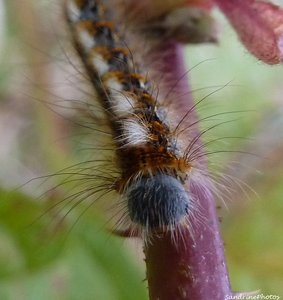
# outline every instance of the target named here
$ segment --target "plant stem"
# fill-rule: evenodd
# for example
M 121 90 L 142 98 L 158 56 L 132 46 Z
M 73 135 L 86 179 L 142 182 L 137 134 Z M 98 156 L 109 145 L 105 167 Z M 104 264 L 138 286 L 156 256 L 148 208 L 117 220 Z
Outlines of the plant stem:
M 192 179 L 187 189 L 197 202 L 204 217 L 200 222 L 196 222 L 197 217 L 192 219 L 190 228 L 185 227 L 181 228 L 176 240 L 172 239 L 172 234 L 169 232 L 162 235 L 154 236 L 149 243 L 144 246 L 144 251 L 146 259 L 147 275 L 150 299 L 153 300 L 175 300 L 179 299 L 194 300 L 224 300 L 225 296 L 232 295 L 224 254 L 223 243 L 220 237 L 218 219 L 216 213 L 214 200 L 210 188 L 210 184 L 209 180 L 200 182 Z M 161 57 L 161 62 L 159 61 L 159 71 L 162 75 L 165 71 L 176 82 L 177 81 L 175 89 L 178 90 L 178 96 L 173 103 L 174 108 L 180 117 L 193 106 L 193 101 L 190 95 L 188 81 L 185 70 L 182 46 L 172 42 L 167 42 L 158 47 L 154 51 L 154 55 Z M 192 116 L 190 115 L 191 120 L 196 118 L 196 114 L 194 111 Z M 198 129 L 194 128 L 194 135 Z M 188 141 L 191 137 L 192 136 L 188 136 Z

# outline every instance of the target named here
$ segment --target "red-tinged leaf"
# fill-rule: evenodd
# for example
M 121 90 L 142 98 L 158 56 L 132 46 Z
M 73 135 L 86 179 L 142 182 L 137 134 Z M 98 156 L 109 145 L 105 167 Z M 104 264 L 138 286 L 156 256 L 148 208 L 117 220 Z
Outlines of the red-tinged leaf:
M 215 0 L 215 1 L 234 27 L 243 43 L 249 51 L 259 59 L 269 64 L 276 64 L 283 61 L 283 9 L 271 3 L 261 1 L 249 0 Z

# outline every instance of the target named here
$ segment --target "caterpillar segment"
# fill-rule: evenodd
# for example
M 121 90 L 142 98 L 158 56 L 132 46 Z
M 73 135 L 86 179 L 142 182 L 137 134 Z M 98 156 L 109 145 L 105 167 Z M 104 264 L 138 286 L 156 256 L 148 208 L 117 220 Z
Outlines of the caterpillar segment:
M 107 115 L 116 145 L 116 154 L 121 175 L 114 184 L 116 190 L 126 202 L 129 216 L 133 224 L 147 231 L 166 229 L 174 229 L 185 220 L 191 208 L 191 199 L 185 187 L 185 183 L 192 166 L 182 155 L 166 114 L 166 110 L 153 95 L 151 83 L 145 74 L 137 64 L 133 62 L 132 54 L 126 44 L 123 36 L 116 25 L 112 22 L 111 11 L 103 5 L 104 1 L 90 0 L 66 0 L 66 16 L 76 49 L 85 67 L 103 108 L 107 111 Z

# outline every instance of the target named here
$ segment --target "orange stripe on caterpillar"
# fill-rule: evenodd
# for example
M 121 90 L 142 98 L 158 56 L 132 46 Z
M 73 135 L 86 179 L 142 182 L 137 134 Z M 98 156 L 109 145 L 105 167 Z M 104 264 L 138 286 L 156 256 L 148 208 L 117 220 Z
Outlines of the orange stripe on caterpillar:
M 139 174 L 143 176 L 146 176 L 150 174 L 153 175 L 159 172 L 166 173 L 179 178 L 183 183 L 186 179 L 186 175 L 190 170 L 191 166 L 184 158 L 179 158 L 163 146 L 155 147 L 149 144 L 144 147 L 127 147 L 127 148 L 118 150 L 119 152 L 119 156 L 123 159 L 121 163 L 122 163 L 125 174 L 121 176 L 125 178 L 125 182 L 130 177 L 134 176 L 135 174 Z

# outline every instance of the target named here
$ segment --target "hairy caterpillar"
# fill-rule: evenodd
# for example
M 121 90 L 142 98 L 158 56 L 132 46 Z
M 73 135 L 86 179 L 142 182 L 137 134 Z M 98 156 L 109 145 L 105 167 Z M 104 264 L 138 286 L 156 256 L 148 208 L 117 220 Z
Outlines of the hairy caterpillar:
M 116 192 L 126 204 L 129 217 L 134 225 L 148 233 L 152 231 L 171 230 L 186 222 L 187 217 L 193 209 L 194 204 L 185 185 L 189 178 L 190 172 L 193 166 L 190 160 L 190 154 L 195 154 L 194 145 L 198 137 L 193 138 L 193 143 L 188 145 L 180 142 L 178 136 L 185 130 L 181 125 L 190 112 L 186 112 L 179 123 L 175 124 L 169 117 L 168 112 L 162 104 L 164 100 L 155 95 L 153 86 L 144 71 L 131 58 L 131 52 L 126 45 L 122 35 L 117 29 L 109 17 L 109 12 L 99 1 L 91 0 L 67 0 L 66 5 L 66 15 L 77 51 L 98 94 L 101 104 L 105 111 L 116 147 L 115 158 L 119 172 L 119 176 L 115 177 L 109 188 Z
M 120 175 L 120 173 L 111 173 L 109 169 L 105 167 L 104 163 L 101 163 L 102 167 L 98 170 L 94 170 L 94 169 L 87 174 L 90 169 L 84 168 L 84 165 L 81 165 L 81 168 L 78 168 L 74 171 L 76 171 L 78 175 L 80 170 L 85 172 L 86 176 L 90 174 L 91 172 L 96 175 L 97 179 L 99 175 L 100 176 L 102 177 L 103 173 L 102 174 L 103 171 L 108 178 L 110 178 L 112 174 L 113 175 L 110 181 L 108 182 L 104 181 L 105 187 L 110 190 L 111 188 L 112 194 L 117 194 L 117 198 L 119 198 L 121 203 L 126 207 L 123 207 L 124 211 L 128 213 L 127 201 L 124 201 L 127 199 L 120 199 L 122 198 L 120 193 L 118 193 L 114 185 L 113 189 L 113 184 Z M 86 199 L 87 196 L 90 195 L 90 201 L 94 202 L 95 200 L 96 202 L 96 196 L 95 194 L 91 195 L 91 190 L 87 190 L 84 185 L 79 184 L 83 181 L 78 181 L 76 182 L 77 188 L 79 185 L 82 191 L 84 188 L 85 194 L 75 194 L 73 190 L 71 191 L 69 188 L 69 192 L 73 194 L 75 196 L 72 198 L 68 198 L 66 197 L 67 200 L 71 199 L 75 200 L 71 203 L 73 205 L 74 201 L 75 203 L 77 199 L 79 203 L 82 203 L 81 199 L 82 200 L 88 205 Z M 195 167 L 195 163 L 192 159 L 191 161 L 192 167 L 190 170 L 189 177 L 186 181 L 186 183 L 188 183 L 193 179 L 195 178 L 193 173 L 192 175 L 193 170 L 194 171 Z M 159 103 L 160 106 L 166 108 L 166 110 L 170 109 L 170 106 L 168 107 L 162 103 L 163 99 L 163 95 L 158 97 Z M 177 136 L 178 143 L 182 141 L 187 144 L 190 143 L 191 138 L 186 140 L 182 140 Z M 92 182 L 93 186 L 97 190 L 101 187 L 94 182 Z M 96 140 L 96 132 L 92 130 L 92 139 Z M 191 193 L 193 193 L 193 191 L 189 186 L 185 188 Z M 93 155 L 96 159 L 97 157 L 96 151 L 94 148 L 93 151 Z M 165 115 L 165 120 L 172 121 L 172 119 L 166 117 L 166 113 Z M 194 207 L 194 203 L 192 202 L 190 203 L 192 204 L 191 209 L 195 208 Z M 195 246 L 191 241 L 190 243 L 186 243 L 189 245 Z M 170 260 L 171 262 L 171 256 L 168 256 L 168 261 Z M 118 160 L 114 159 L 113 159 L 112 164 Z M 106 147 L 102 150 L 105 152 L 107 148 Z M 216 160 L 213 161 L 217 164 L 219 162 Z M 140 227 L 145 228 L 145 226 L 141 225 L 139 225 Z M 152 94 L 154 98 L 156 96 L 153 92 Z M 201 234 L 197 234 L 195 236 L 202 236 Z M 94 122 L 92 123 L 94 127 L 94 125 L 95 120 L 91 120 Z M 97 162 L 93 162 L 93 165 L 97 164 Z M 88 167 L 92 166 L 89 162 Z M 206 80 L 205 80 L 201 82 L 206 82 L 206 85 L 207 84 Z M 174 78 L 178 79 L 178 75 Z M 101 100 L 101 96 L 97 98 Z M 200 248 L 203 248 L 203 244 L 202 244 Z M 110 119 L 108 115 L 107 114 L 108 118 L 106 120 Z M 150 227 L 149 231 L 153 230 Z M 104 188 L 103 193 L 105 193 L 105 189 Z M 173 129 L 175 125 L 176 124 L 173 124 Z M 65 100 L 67 96 L 65 94 Z M 84 181 L 87 178 L 83 178 Z M 199 197 L 195 199 L 199 200 Z M 213 259 L 214 261 L 215 259 L 215 255 Z M 207 282 L 204 279 L 203 282 Z M 123 48 L 128 48 L 126 47 L 120 47 Z M 98 125 L 100 124 L 96 125 L 95 126 L 100 126 Z M 147 78 L 151 78 L 150 76 Z M 186 236 L 185 234 L 182 236 Z M 132 61 L 129 62 L 132 63 Z M 143 69 L 146 70 L 146 68 Z M 184 128 L 183 125 L 182 128 Z M 197 150 L 197 148 L 194 149 Z M 193 153 L 193 151 L 190 152 Z M 65 211 L 64 214 L 65 216 Z M 71 216 L 72 218 L 72 213 Z M 205 242 L 207 241 L 206 239 Z

